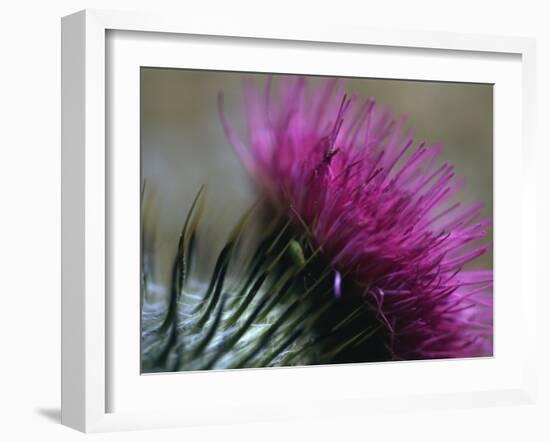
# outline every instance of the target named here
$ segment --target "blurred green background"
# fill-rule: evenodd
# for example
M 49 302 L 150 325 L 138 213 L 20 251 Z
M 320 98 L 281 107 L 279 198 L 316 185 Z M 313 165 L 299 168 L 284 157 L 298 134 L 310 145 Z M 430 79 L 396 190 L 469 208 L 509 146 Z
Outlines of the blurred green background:
M 151 68 L 141 68 L 141 170 L 155 214 L 156 244 L 160 276 L 166 282 L 169 271 L 169 261 L 174 255 L 181 227 L 194 197 L 201 186 L 206 185 L 206 208 L 201 239 L 201 266 L 209 267 L 236 221 L 255 200 L 255 194 L 249 178 L 226 139 L 218 116 L 217 95 L 220 90 L 224 93 L 226 113 L 233 124 L 242 127 L 242 84 L 244 76 L 257 77 L 258 81 L 264 81 L 266 76 L 262 74 Z M 456 166 L 457 176 L 467 178 L 461 199 L 481 201 L 485 206 L 483 214 L 492 218 L 493 195 L 493 85 L 458 83 L 376 79 L 346 79 L 346 91 L 365 97 L 374 97 L 378 103 L 390 106 L 396 114 L 408 114 L 408 126 L 414 129 L 416 142 L 442 142 L 444 146 L 442 160 L 451 162 Z M 492 268 L 492 253 L 480 258 L 477 263 L 487 268 Z M 492 241 L 492 230 L 487 239 Z

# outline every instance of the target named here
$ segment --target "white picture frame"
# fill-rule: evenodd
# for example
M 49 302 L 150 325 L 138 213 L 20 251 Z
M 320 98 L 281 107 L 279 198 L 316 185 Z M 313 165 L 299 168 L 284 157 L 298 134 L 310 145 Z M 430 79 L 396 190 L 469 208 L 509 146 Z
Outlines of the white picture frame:
M 534 335 L 536 324 L 526 319 L 536 317 L 535 256 L 535 179 L 534 170 L 535 40 L 522 38 L 308 25 L 294 28 L 284 24 L 218 22 L 109 11 L 85 10 L 62 19 L 62 424 L 88 432 L 344 415 L 360 415 L 380 410 L 390 412 L 417 409 L 445 408 L 532 403 L 536 395 Z M 181 66 L 178 61 L 170 62 L 175 45 L 189 37 L 218 52 L 212 38 L 224 48 L 248 44 L 257 48 L 266 42 L 280 52 L 311 48 L 332 51 L 372 49 L 380 55 L 397 50 L 403 55 L 413 51 L 432 63 L 431 79 L 470 81 L 498 79 L 495 86 L 506 85 L 495 96 L 495 175 L 495 198 L 495 235 L 495 291 L 501 290 L 500 312 L 496 316 L 496 331 L 503 337 L 500 354 L 497 340 L 495 357 L 485 361 L 436 361 L 392 364 L 382 364 L 266 370 L 241 370 L 233 373 L 199 372 L 185 388 L 194 399 L 193 406 L 166 407 L 149 406 L 186 380 L 172 376 L 140 376 L 133 354 L 116 351 L 118 339 L 125 339 L 111 294 L 114 285 L 111 264 L 122 254 L 133 258 L 140 244 L 129 245 L 129 249 L 111 247 L 123 233 L 112 216 L 136 216 L 135 204 L 117 212 L 121 199 L 112 190 L 136 185 L 136 138 L 125 138 L 128 150 L 109 150 L 135 126 L 136 121 L 116 119 L 121 106 L 133 106 L 136 96 L 121 94 L 113 108 L 110 85 L 120 75 L 109 67 L 114 63 L 134 70 L 145 53 L 155 54 L 153 65 Z M 403 369 L 420 379 L 416 388 L 407 389 L 397 381 L 392 390 L 354 389 L 352 382 L 368 370 L 369 376 L 401 375 Z M 205 68 L 273 71 L 262 57 L 246 62 L 237 55 L 216 58 Z M 506 319 L 510 314 L 509 292 L 514 289 L 516 315 L 514 321 L 521 324 L 521 332 L 512 334 Z M 521 162 L 521 186 L 505 187 L 508 168 Z M 268 383 L 273 385 L 271 401 L 254 400 L 254 388 Z M 425 79 L 421 64 L 401 73 L 401 77 Z M 521 273 L 512 276 L 508 273 L 511 253 L 521 261 Z M 282 382 L 292 386 L 293 394 L 287 402 L 276 394 Z M 501 60 L 508 69 L 483 68 L 486 59 Z M 452 78 L 448 76 L 448 60 L 457 60 L 459 68 Z M 507 208 L 511 202 L 520 209 L 509 220 Z M 319 393 L 315 386 L 324 378 L 327 389 Z M 329 65 L 317 67 L 327 74 L 337 74 Z M 109 37 L 122 35 L 122 43 L 110 44 Z M 198 394 L 211 384 L 210 393 L 199 400 Z M 138 404 L 132 393 L 142 395 L 146 404 Z M 123 162 L 128 171 L 118 168 L 126 154 L 132 159 Z M 507 198 L 499 197 L 499 187 L 507 190 Z M 453 382 L 443 378 L 444 372 L 455 377 Z M 167 47 L 161 40 L 165 37 L 171 41 Z M 107 125 L 121 124 L 121 131 Z M 506 240 L 510 250 L 499 247 Z M 234 397 L 237 387 L 243 393 Z M 123 221 L 135 224 L 129 217 Z

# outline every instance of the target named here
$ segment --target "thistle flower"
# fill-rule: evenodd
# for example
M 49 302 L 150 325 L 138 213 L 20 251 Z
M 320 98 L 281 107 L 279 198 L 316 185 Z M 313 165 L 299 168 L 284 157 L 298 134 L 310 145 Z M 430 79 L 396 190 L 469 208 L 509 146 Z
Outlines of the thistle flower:
M 456 179 L 453 165 L 440 161 L 441 145 L 415 144 L 411 133 L 404 130 L 405 118 L 395 118 L 389 110 L 376 106 L 374 100 L 345 95 L 343 82 L 330 78 L 310 87 L 305 78 L 290 77 L 281 81 L 277 100 L 272 97 L 270 78 L 263 89 L 250 82 L 245 85 L 245 112 L 248 130 L 246 140 L 242 141 L 224 116 L 222 98 L 220 94 L 221 119 L 227 137 L 244 165 L 256 179 L 275 207 L 287 212 L 297 225 L 306 230 L 334 270 L 334 291 L 341 302 L 346 302 L 346 296 L 361 296 L 365 303 L 373 307 L 387 331 L 387 347 L 393 359 L 415 359 L 482 356 L 492 355 L 492 270 L 466 270 L 476 258 L 487 252 L 488 246 L 475 245 L 485 236 L 490 219 L 479 219 L 482 205 L 455 202 L 463 181 Z

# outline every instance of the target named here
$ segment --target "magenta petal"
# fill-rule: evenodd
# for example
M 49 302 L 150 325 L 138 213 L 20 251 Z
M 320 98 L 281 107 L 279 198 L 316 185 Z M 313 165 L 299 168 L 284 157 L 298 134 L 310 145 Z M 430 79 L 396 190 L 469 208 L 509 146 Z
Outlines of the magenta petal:
M 288 211 L 298 225 L 305 223 L 333 267 L 339 269 L 334 276 L 334 294 L 341 298 L 342 272 L 346 273 L 346 280 L 368 288 L 365 294 L 378 308 L 378 315 L 391 333 L 391 353 L 401 358 L 455 357 L 488 355 L 492 350 L 492 273 L 482 269 L 463 271 L 489 248 L 479 244 L 492 220 L 479 220 L 482 205 L 455 201 L 463 181 L 456 178 L 453 165 L 440 161 L 441 146 L 415 142 L 410 131 L 404 131 L 405 117 L 393 117 L 389 111 L 376 105 L 373 99 L 347 98 L 342 80 L 330 79 L 310 85 L 306 78 L 288 77 L 280 81 L 279 94 L 269 83 L 265 89 L 247 82 L 245 115 L 247 119 L 248 140 L 240 140 L 220 111 L 225 133 L 244 165 L 255 178 L 275 206 Z
M 341 296 L 341 276 L 340 272 L 336 271 L 335 273 L 334 280 L 334 291 L 337 298 L 340 298 Z

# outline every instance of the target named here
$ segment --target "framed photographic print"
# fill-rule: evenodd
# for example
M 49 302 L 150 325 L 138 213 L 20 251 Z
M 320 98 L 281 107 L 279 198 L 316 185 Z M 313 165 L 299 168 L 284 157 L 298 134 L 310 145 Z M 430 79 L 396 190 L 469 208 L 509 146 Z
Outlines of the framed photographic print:
M 535 388 L 532 360 L 534 324 L 526 319 L 536 307 L 532 271 L 534 180 L 530 172 L 534 86 L 534 44 L 530 39 L 340 28 L 272 28 L 250 24 L 203 22 L 106 11 L 85 11 L 63 18 L 63 133 L 62 422 L 85 432 L 354 414 L 387 411 L 532 402 Z

